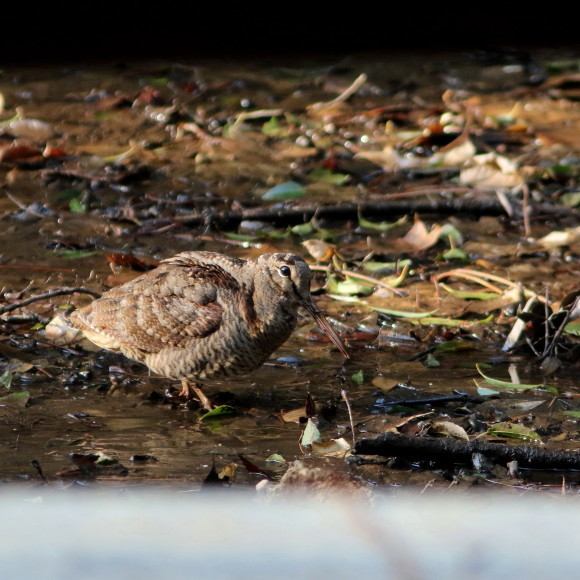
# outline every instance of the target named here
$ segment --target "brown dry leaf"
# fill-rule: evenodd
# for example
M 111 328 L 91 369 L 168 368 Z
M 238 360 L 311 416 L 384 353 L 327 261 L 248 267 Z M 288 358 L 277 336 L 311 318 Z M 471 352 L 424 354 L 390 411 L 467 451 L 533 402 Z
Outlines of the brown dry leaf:
M 323 240 L 312 239 L 301 242 L 302 244 L 311 256 L 318 262 L 329 262 L 336 252 L 336 246 L 323 241 Z
M 365 159 L 378 166 L 387 173 L 394 173 L 402 169 L 410 169 L 423 167 L 426 164 L 425 159 L 414 157 L 402 157 L 393 146 L 388 145 L 380 151 L 361 151 L 356 154 L 355 158 Z
M 422 251 L 431 247 L 436 244 L 439 239 L 441 230 L 441 226 L 437 224 L 433 225 L 432 229 L 429 231 L 423 221 L 416 216 L 415 217 L 414 224 L 404 237 L 400 240 L 396 240 L 396 245 L 399 246 L 403 245 L 411 248 L 416 251 Z
M 275 143 L 272 148 L 274 153 L 273 157 L 278 160 L 291 159 L 302 159 L 315 156 L 315 155 L 319 154 L 319 150 L 315 147 L 305 147 L 293 144 L 283 143 Z
M 44 143 L 54 135 L 54 131 L 51 125 L 43 121 L 36 119 L 16 119 L 2 126 L 3 131 L 9 133 L 17 138 L 27 139 L 36 143 Z
M 231 480 L 234 476 L 237 468 L 237 464 L 232 462 L 228 464 L 224 467 L 217 473 L 217 478 L 222 479 Z
M 442 150 L 431 157 L 430 162 L 447 167 L 458 167 L 462 166 L 475 157 L 476 149 L 472 141 L 468 139 L 457 140 L 457 145 L 453 147 L 449 147 Z
M 440 435 L 450 437 L 461 440 L 469 441 L 469 437 L 466 431 L 460 426 L 450 421 L 438 421 L 433 423 L 429 430 L 429 434 Z
M 492 153 L 473 156 L 473 164 L 465 168 L 460 172 L 459 181 L 463 184 L 481 188 L 511 188 L 523 185 L 524 181 L 524 177 L 520 169 L 517 164 L 505 157 Z
M 0 146 L 0 162 L 18 162 L 26 159 L 29 160 L 32 158 L 42 158 L 42 151 L 38 148 L 32 145 L 16 141 L 14 141 L 8 144 L 4 144 Z
M 347 87 L 336 97 L 330 101 L 313 103 L 307 106 L 306 109 L 310 115 L 323 118 L 326 121 L 330 120 L 334 117 L 339 116 L 346 110 L 345 102 L 363 86 L 367 80 L 367 75 L 362 73 Z
M 548 249 L 552 249 L 564 246 L 568 246 L 570 245 L 580 238 L 580 226 L 560 231 L 553 231 L 538 240 L 539 244 Z
M 324 456 L 344 457 L 350 454 L 351 447 L 347 441 L 343 438 L 335 439 L 325 442 L 312 441 L 311 445 L 312 454 Z
M 288 411 L 284 411 L 280 413 L 280 417 L 283 422 L 288 423 L 300 423 L 302 420 L 307 418 L 307 414 L 304 405 L 303 407 L 296 409 Z
M 132 254 L 113 253 L 105 255 L 107 261 L 108 261 L 113 272 L 118 272 L 119 270 L 124 268 L 139 272 L 144 272 L 155 268 L 157 264 L 147 264 Z

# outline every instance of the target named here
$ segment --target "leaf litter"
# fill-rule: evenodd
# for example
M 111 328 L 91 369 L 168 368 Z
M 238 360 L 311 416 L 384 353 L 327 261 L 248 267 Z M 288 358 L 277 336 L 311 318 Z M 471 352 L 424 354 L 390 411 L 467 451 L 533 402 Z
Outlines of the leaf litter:
M 35 475 L 26 457 L 37 459 L 48 482 L 60 475 L 66 456 L 39 444 L 69 432 L 82 442 L 78 457 L 155 456 L 155 463 L 111 471 L 95 464 L 79 475 L 99 479 L 159 480 L 175 472 L 185 482 L 204 482 L 217 453 L 225 466 L 241 462 L 220 479 L 248 486 L 254 472 L 239 456 L 249 446 L 258 464 L 273 455 L 305 459 L 312 465 L 348 466 L 372 483 L 372 464 L 354 451 L 369 425 L 414 439 L 449 438 L 465 441 L 491 437 L 544 443 L 556 449 L 577 448 L 578 293 L 579 288 L 578 167 L 580 109 L 553 76 L 543 84 L 503 90 L 470 86 L 458 64 L 454 88 L 442 87 L 428 66 L 414 88 L 403 83 L 405 63 L 391 69 L 361 58 L 344 69 L 278 68 L 173 65 L 129 66 L 125 74 L 92 69 L 54 80 L 47 71 L 38 97 L 28 101 L 22 96 L 40 86 L 25 74 L 2 73 L 3 112 L 0 121 L 0 174 L 7 197 L 0 201 L 3 237 L 0 343 L 27 356 L 25 371 L 7 357 L 2 362 L 0 415 L 7 425 L 20 420 L 19 451 L 6 454 L 0 479 Z M 353 353 L 347 369 L 338 368 L 322 334 L 302 326 L 276 356 L 295 355 L 307 339 L 304 357 L 309 366 L 266 365 L 254 376 L 215 386 L 220 404 L 215 413 L 202 417 L 194 407 L 184 415 L 163 382 L 111 353 L 89 353 L 67 338 L 56 345 L 46 325 L 57 312 L 87 303 L 83 292 L 100 292 L 168 256 L 167 250 L 212 249 L 242 256 L 284 250 L 306 253 L 316 274 L 312 290 Z M 550 484 L 513 470 L 501 482 L 519 490 L 551 490 Z M 193 466 L 182 444 L 207 450 L 213 460 Z M 125 422 L 135 437 L 119 440 L 112 426 Z M 419 397 L 389 401 L 400 384 Z M 348 380 L 348 409 L 335 398 Z M 406 471 L 404 457 L 383 469 Z M 417 464 L 427 480 L 433 476 L 427 461 Z M 511 365 L 518 368 L 517 379 L 503 379 Z M 470 486 L 474 479 L 455 473 L 461 485 Z M 80 436 L 94 418 L 92 439 Z M 142 416 L 144 426 L 135 427 L 130 417 Z M 157 443 L 141 438 L 156 431 Z M 571 490 L 576 490 L 577 478 L 566 479 Z M 173 430 L 158 429 L 169 420 Z

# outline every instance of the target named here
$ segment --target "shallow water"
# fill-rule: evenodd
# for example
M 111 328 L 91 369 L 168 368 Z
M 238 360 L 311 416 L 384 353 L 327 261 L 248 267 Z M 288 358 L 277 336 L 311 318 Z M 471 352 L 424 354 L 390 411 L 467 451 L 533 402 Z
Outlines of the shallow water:
M 514 361 L 523 383 L 536 379 L 530 357 L 507 358 L 500 353 L 503 337 L 497 329 L 476 329 L 471 351 L 443 355 L 437 368 L 411 359 L 429 344 L 429 328 L 412 328 L 420 340 L 409 340 L 411 327 L 403 322 L 379 326 L 376 313 L 334 301 L 323 295 L 315 299 L 338 325 L 353 354 L 347 363 L 313 332 L 310 320 L 302 319 L 297 333 L 273 356 L 295 359 L 301 364 L 269 364 L 246 377 L 206 386 L 211 398 L 235 407 L 233 416 L 200 422 L 198 409 L 179 404 L 166 393 L 171 381 L 148 376 L 146 370 L 119 357 L 48 346 L 30 325 L 2 324 L 1 351 L 5 371 L 29 363 L 35 367 L 16 374 L 6 394 L 28 392 L 27 404 L 7 398 L 0 406 L 0 482 L 39 481 L 41 475 L 30 463 L 36 459 L 48 481 L 97 481 L 103 485 L 159 483 L 197 489 L 215 462 L 218 469 L 233 461 L 238 466 L 234 482 L 247 487 L 261 478 L 242 466 L 240 454 L 276 478 L 286 466 L 267 459 L 277 453 L 287 462 L 299 458 L 332 465 L 395 488 L 402 483 L 422 487 L 434 479 L 448 486 L 447 475 L 408 471 L 381 473 L 347 466 L 342 458 L 315 457 L 300 445 L 303 424 L 282 421 L 281 413 L 303 407 L 308 395 L 330 408 L 319 425 L 324 441 L 340 437 L 351 440 L 350 419 L 340 391 L 348 392 L 357 437 L 383 431 L 413 412 L 453 418 L 477 412 L 477 405 L 424 405 L 395 414 L 380 402 L 397 383 L 425 394 L 451 395 L 455 389 L 477 396 L 475 362 L 493 362 L 492 372 L 508 381 L 507 364 Z M 415 100 L 439 99 L 442 89 L 452 83 L 456 90 L 475 90 L 482 81 L 475 67 L 461 55 L 447 55 L 446 59 L 348 59 L 342 63 L 289 63 L 286 67 L 249 63 L 206 63 L 180 66 L 173 63 L 134 63 L 122 68 L 4 70 L 0 84 L 9 111 L 21 107 L 27 115 L 57 127 L 50 144 L 77 156 L 74 172 L 107 174 L 96 158 L 119 154 L 138 142 L 146 153 L 138 161 L 153 170 L 151 177 L 123 183 L 95 179 L 88 188 L 82 178 L 53 177 L 50 164 L 36 168 L 34 163 L 2 164 L 1 176 L 7 196 L 0 200 L 1 244 L 0 285 L 7 297 L 24 290 L 32 295 L 50 288 L 81 285 L 101 291 L 113 282 L 105 254 L 124 251 L 154 261 L 183 250 L 206 249 L 246 256 L 271 250 L 305 252 L 298 237 L 273 238 L 256 246 L 226 240 L 220 232 L 182 227 L 175 220 L 208 206 L 227 207 L 230 200 L 251 205 L 259 202 L 256 192 L 286 178 L 288 166 L 265 157 L 253 142 L 229 155 L 217 155 L 194 139 L 174 140 L 177 126 L 159 122 L 172 103 L 97 108 L 99 94 L 117 98 L 134 95 L 160 77 L 170 75 L 174 86 L 185 80 L 193 85 L 187 92 L 175 89 L 176 109 L 185 108 L 201 121 L 208 115 L 223 125 L 239 110 L 240 99 L 251 99 L 253 109 L 298 106 L 329 96 L 321 89 L 296 90 L 297 75 L 307 84 L 314 77 L 344 86 L 349 75 L 330 74 L 331 64 L 344 66 L 347 71 L 366 71 L 383 93 L 367 94 L 370 103 L 395 94 L 394 103 L 405 103 L 411 91 Z M 495 217 L 474 221 L 454 217 L 454 223 L 466 236 L 467 252 L 484 254 L 505 272 L 541 291 L 549 279 L 551 292 L 558 296 L 579 286 L 578 257 L 573 251 L 567 260 L 548 260 L 545 253 L 520 257 L 522 230 L 501 226 Z M 561 396 L 539 391 L 503 395 L 486 403 L 488 418 L 529 416 L 529 425 L 541 431 L 548 446 L 557 447 L 565 435 L 567 448 L 577 448 L 576 418 L 564 419 L 560 411 L 574 407 L 578 392 L 577 372 L 573 367 L 549 379 Z M 119 463 L 93 471 L 75 469 L 69 455 L 101 452 Z M 522 73 L 487 70 L 485 90 L 503 92 L 519 84 Z M 84 305 L 89 296 L 59 297 L 30 307 L 30 311 L 49 319 L 59 305 Z M 70 213 L 64 192 L 66 184 L 90 199 L 91 212 Z M 424 284 L 411 287 L 410 304 L 433 294 L 425 267 Z M 344 230 L 342 243 L 362 244 L 369 234 L 346 231 L 344 224 L 328 224 Z M 128 374 L 113 377 L 122 384 L 111 394 L 110 366 L 121 366 Z M 536 238 L 551 231 L 552 223 L 534 224 Z M 376 234 L 376 241 L 388 248 L 389 237 Z M 539 401 L 543 404 L 528 412 L 524 404 Z M 341 190 L 346 199 L 357 192 L 354 188 Z M 331 200 L 326 189 L 317 201 Z M 378 129 L 369 122 L 369 136 Z M 452 299 L 440 304 L 453 309 Z M 319 275 L 315 287 L 325 282 Z

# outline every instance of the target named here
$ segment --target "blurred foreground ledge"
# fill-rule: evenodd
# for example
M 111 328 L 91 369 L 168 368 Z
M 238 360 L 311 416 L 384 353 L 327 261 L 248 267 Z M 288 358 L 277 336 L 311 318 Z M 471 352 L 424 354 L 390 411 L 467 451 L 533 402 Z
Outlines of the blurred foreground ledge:
M 248 494 L 179 492 L 166 488 L 156 490 L 58 490 L 43 488 L 22 490 L 4 487 L 0 501 L 3 525 L 0 547 L 0 578 L 84 579 L 103 578 L 210 578 L 214 579 L 309 578 L 359 578 L 452 579 L 576 577 L 580 560 L 577 548 L 580 543 L 580 531 L 574 511 L 580 511 L 577 497 L 459 496 L 423 496 L 404 494 L 364 501 L 338 496 L 321 501 L 296 498 L 273 501 Z

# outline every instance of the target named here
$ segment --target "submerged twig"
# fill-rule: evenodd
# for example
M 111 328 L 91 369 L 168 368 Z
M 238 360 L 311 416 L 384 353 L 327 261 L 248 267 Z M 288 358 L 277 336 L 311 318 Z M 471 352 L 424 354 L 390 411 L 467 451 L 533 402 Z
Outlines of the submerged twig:
M 564 315 L 555 332 L 551 340 L 549 340 L 549 328 L 550 318 L 547 316 L 546 323 L 546 333 L 548 333 L 546 337 L 546 345 L 543 353 L 540 359 L 541 362 L 552 355 L 556 349 L 561 336 L 565 327 L 568 323 L 572 314 L 579 303 L 580 297 L 577 297 L 568 308 L 563 309 Z M 563 311 L 559 311 L 556 315 L 561 313 Z
M 30 304 L 36 302 L 52 298 L 58 296 L 79 293 L 89 294 L 95 298 L 99 298 L 101 294 L 95 291 L 82 287 L 63 287 L 40 294 L 32 296 L 26 299 L 10 304 L 0 306 L 0 315 L 7 313 Z
M 480 397 L 476 397 L 468 394 L 469 393 L 458 393 L 451 395 L 435 396 L 431 397 L 400 399 L 402 400 L 394 400 L 384 401 L 375 406 L 380 407 L 407 406 L 424 405 L 438 405 L 450 402 L 467 402 L 477 404 L 483 403 L 484 399 Z
M 342 398 L 345 402 L 349 416 L 351 427 L 351 432 L 353 440 L 353 448 L 356 443 L 354 424 L 351 405 L 346 390 L 342 390 L 341 392 L 341 396 Z

